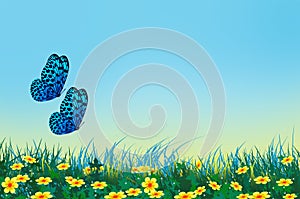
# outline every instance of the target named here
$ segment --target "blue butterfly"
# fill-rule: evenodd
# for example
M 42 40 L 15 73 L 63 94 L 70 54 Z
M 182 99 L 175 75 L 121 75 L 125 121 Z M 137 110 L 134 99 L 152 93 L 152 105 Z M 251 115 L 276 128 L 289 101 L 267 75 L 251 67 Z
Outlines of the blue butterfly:
M 32 85 L 31 83 L 30 91 L 32 98 L 36 101 L 41 102 L 48 101 L 60 96 L 68 75 L 69 67 L 69 62 L 67 57 L 63 56 L 59 57 L 58 55 L 54 54 L 52 54 L 48 59 L 46 64 L 41 73 L 41 79 L 37 79 L 33 80 Z
M 65 97 L 63 101 L 60 106 L 60 112 L 56 112 L 51 115 L 49 119 L 49 126 L 52 132 L 55 134 L 59 135 L 68 134 L 79 129 L 87 107 L 88 101 L 88 97 L 87 93 L 85 89 L 79 89 L 79 90 L 74 87 L 71 87 L 67 92 Z

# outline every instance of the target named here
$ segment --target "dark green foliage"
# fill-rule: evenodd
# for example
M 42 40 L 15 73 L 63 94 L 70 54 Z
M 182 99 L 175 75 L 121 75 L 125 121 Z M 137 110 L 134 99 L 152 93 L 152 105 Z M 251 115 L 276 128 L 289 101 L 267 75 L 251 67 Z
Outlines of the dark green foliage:
M 130 188 L 139 188 L 143 191 L 142 184 L 146 177 L 157 179 L 158 189 L 164 191 L 164 198 L 170 199 L 181 192 L 187 192 L 196 190 L 199 186 L 205 186 L 206 190 L 204 194 L 197 198 L 227 198 L 235 198 L 241 193 L 246 193 L 251 194 L 256 191 L 268 191 L 272 198 L 281 198 L 286 193 L 294 193 L 300 196 L 300 176 L 299 165 L 300 153 L 294 146 L 290 147 L 285 151 L 280 140 L 278 144 L 271 143 L 266 152 L 262 152 L 257 148 L 248 152 L 245 151 L 241 152 L 241 146 L 233 153 L 224 155 L 219 148 L 202 158 L 198 157 L 202 164 L 201 169 L 195 168 L 195 161 L 191 159 L 186 160 L 182 160 L 173 152 L 169 157 L 165 156 L 167 165 L 163 165 L 152 158 L 158 158 L 166 149 L 167 145 L 157 144 L 145 152 L 145 156 L 140 154 L 135 156 L 138 152 L 118 154 L 114 152 L 114 148 L 116 148 L 118 143 L 101 155 L 99 157 L 93 148 L 93 154 L 88 153 L 88 148 L 81 148 L 77 154 L 69 149 L 67 153 L 63 154 L 61 147 L 57 146 L 50 149 L 45 145 L 43 149 L 41 142 L 37 143 L 35 141 L 33 147 L 27 147 L 22 150 L 17 147 L 13 148 L 11 143 L 7 144 L 3 140 L 0 144 L 0 183 L 5 181 L 5 177 L 15 177 L 19 174 L 23 175 L 27 174 L 31 180 L 24 183 L 20 182 L 15 194 L 4 194 L 4 188 L 0 187 L 0 198 L 10 198 L 19 199 L 28 198 L 36 192 L 50 192 L 56 198 L 72 199 L 75 198 L 103 198 L 111 192 L 117 192 L 121 190 L 124 192 Z M 85 184 L 80 187 L 71 187 L 65 180 L 65 176 L 71 176 L 78 179 L 83 179 Z M 144 166 L 146 165 L 158 169 L 152 172 L 147 172 L 131 173 L 130 168 L 134 166 Z M 276 182 L 281 178 L 290 178 L 294 182 L 290 186 L 284 187 L 279 187 Z M 35 180 L 40 177 L 50 177 L 53 181 L 48 185 L 38 185 Z M 93 189 L 91 185 L 96 181 L 102 181 L 106 182 L 108 186 L 100 190 Z M 256 184 L 254 179 L 259 176 L 268 176 L 271 181 L 266 184 Z M 30 164 L 25 162 L 21 157 L 28 155 L 36 159 L 36 163 Z M 21 163 L 25 165 L 20 171 L 16 170 L 14 171 L 9 167 L 15 163 Z M 234 181 L 243 186 L 242 191 L 236 191 L 229 184 Z M 281 164 L 281 160 L 288 156 L 293 156 L 294 160 L 290 163 L 286 165 Z M 221 186 L 220 190 L 214 190 L 208 186 L 210 181 L 216 182 Z M 70 164 L 70 168 L 66 170 L 58 170 L 57 165 L 62 163 L 66 163 Z M 250 167 L 246 173 L 240 175 L 236 173 L 237 169 L 244 166 Z M 87 167 L 98 168 L 85 175 L 83 169 Z M 126 197 L 129 198 L 149 198 L 145 192 L 136 197 Z M 99 170 L 102 165 L 104 170 Z

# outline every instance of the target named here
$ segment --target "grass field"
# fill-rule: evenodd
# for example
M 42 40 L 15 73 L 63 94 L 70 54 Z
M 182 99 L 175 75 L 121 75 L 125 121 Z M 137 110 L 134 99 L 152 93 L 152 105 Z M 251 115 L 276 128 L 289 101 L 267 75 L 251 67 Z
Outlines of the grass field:
M 30 146 L 20 148 L 5 140 L 0 143 L 0 179 L 1 185 L 0 198 L 11 198 L 15 199 L 32 198 L 42 199 L 53 198 L 63 199 L 92 198 L 118 199 L 125 198 L 163 198 L 167 199 L 176 198 L 182 199 L 197 198 L 231 199 L 238 198 L 255 198 L 259 199 L 270 198 L 300 198 L 300 152 L 292 145 L 287 145 L 279 139 L 276 144 L 273 140 L 266 151 L 261 151 L 255 147 L 249 151 L 243 150 L 241 145 L 233 153 L 223 154 L 220 148 L 212 152 L 205 157 L 196 157 L 181 159 L 176 150 L 167 156 L 168 143 L 159 142 L 144 152 L 127 150 L 123 149 L 120 153 L 116 152 L 119 142 L 115 144 L 99 156 L 92 145 L 80 149 L 78 153 L 69 149 L 67 153 L 62 153 L 62 148 L 58 146 L 49 147 L 41 141 L 35 142 Z M 163 162 L 158 161 L 163 156 Z

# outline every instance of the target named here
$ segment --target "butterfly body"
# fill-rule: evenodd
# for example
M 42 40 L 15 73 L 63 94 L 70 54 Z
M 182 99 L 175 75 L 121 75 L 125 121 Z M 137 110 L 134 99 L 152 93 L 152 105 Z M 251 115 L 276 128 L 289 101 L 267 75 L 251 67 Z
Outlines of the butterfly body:
M 79 89 L 79 90 L 74 87 L 71 87 L 67 92 L 67 93 L 63 101 L 60 106 L 60 112 L 56 112 L 51 115 L 49 119 L 49 124 L 51 131 L 55 134 L 59 135 L 68 134 L 73 132 L 79 129 L 84 115 L 85 114 L 88 102 L 88 97 L 87 93 L 85 89 Z
M 32 98 L 36 101 L 41 102 L 48 101 L 60 96 L 68 75 L 69 67 L 69 62 L 67 57 L 63 56 L 59 57 L 58 55 L 54 54 L 52 54 L 48 59 L 46 64 L 41 73 L 41 79 L 34 79 L 30 87 L 30 91 Z

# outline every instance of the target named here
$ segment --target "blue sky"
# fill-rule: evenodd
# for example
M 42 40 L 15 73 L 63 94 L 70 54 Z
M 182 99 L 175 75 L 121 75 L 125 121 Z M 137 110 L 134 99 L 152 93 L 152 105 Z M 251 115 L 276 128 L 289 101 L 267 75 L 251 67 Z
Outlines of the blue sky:
M 58 99 L 42 104 L 37 103 L 32 100 L 29 93 L 29 88 L 31 81 L 39 76 L 42 68 L 48 56 L 53 52 L 68 55 L 71 65 L 69 76 L 65 87 L 68 88 L 73 85 L 81 65 L 92 50 L 99 44 L 111 36 L 131 29 L 147 27 L 158 27 L 172 29 L 191 37 L 203 47 L 214 61 L 222 77 L 226 92 L 226 116 L 222 135 L 218 141 L 217 145 L 222 145 L 226 150 L 230 151 L 245 141 L 249 147 L 256 145 L 263 147 L 279 134 L 290 139 L 294 127 L 296 140 L 299 140 L 300 112 L 300 58 L 300 25 L 299 2 L 294 0 L 290 1 L 199 1 L 193 0 L 188 2 L 160 1 L 134 1 L 54 1 L 48 2 L 34 1 L 26 2 L 6 1 L 0 3 L 0 20 L 1 24 L 0 39 L 0 66 L 2 70 L 0 81 L 2 94 L 1 101 L 1 137 L 9 137 L 17 144 L 23 143 L 42 138 L 50 144 L 61 143 L 65 145 L 79 145 L 80 141 L 77 134 L 62 137 L 52 136 L 48 126 L 48 119 L 51 113 L 57 110 L 62 99 Z M 122 75 L 120 68 L 121 63 L 130 65 L 146 63 L 153 61 L 176 65 L 176 58 L 157 52 L 146 52 L 121 59 L 111 68 L 106 79 L 111 84 Z M 142 93 L 137 93 L 135 99 L 140 111 L 133 110 L 132 115 L 142 125 L 147 124 L 146 109 L 153 102 L 167 103 L 171 101 L 174 106 L 166 107 L 170 112 L 177 107 L 175 98 L 155 87 L 150 87 L 143 92 L 161 92 L 162 98 L 153 97 L 148 101 L 141 103 L 144 99 Z M 205 114 L 209 115 L 209 96 L 207 93 L 199 103 Z M 100 86 L 95 98 L 101 101 L 101 92 L 110 93 L 114 85 Z M 191 80 L 191 85 L 197 84 L 193 78 L 193 70 L 188 69 L 185 75 Z M 178 111 L 175 110 L 173 119 L 171 123 L 176 127 L 179 120 Z M 194 86 L 197 93 L 206 88 L 199 88 Z M 206 124 L 210 118 L 203 116 L 203 120 Z M 123 135 L 115 137 L 108 135 L 111 141 Z M 96 105 L 96 110 L 101 109 L 101 105 Z M 107 119 L 107 129 L 111 125 Z M 97 117 L 105 117 L 103 113 Z M 112 132 L 117 130 L 114 126 Z

